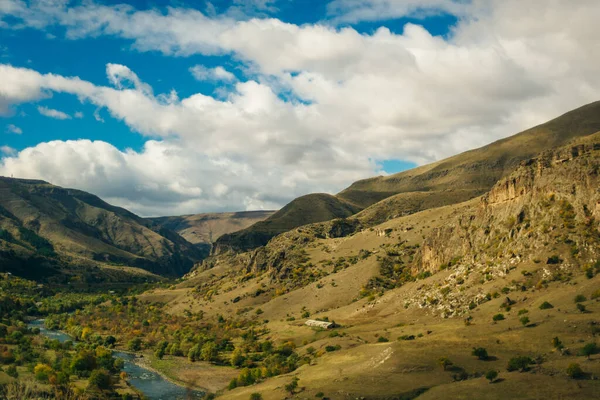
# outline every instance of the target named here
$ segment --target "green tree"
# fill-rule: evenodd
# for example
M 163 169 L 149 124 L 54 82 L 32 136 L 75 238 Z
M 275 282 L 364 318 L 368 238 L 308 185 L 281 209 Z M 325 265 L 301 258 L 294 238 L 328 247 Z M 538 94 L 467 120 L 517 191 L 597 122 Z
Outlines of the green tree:
M 482 347 L 478 347 L 480 348 L 473 348 L 472 355 L 477 357 L 480 360 L 487 360 L 489 357 L 488 353 L 486 349 Z
M 142 348 L 142 340 L 139 338 L 134 338 L 128 342 L 128 349 L 131 351 L 135 351 L 133 352 L 140 351 Z
M 543 310 L 548 309 L 554 308 L 554 306 L 550 303 L 546 301 L 544 301 L 539 307 L 539 309 Z
M 111 377 L 108 371 L 104 369 L 97 369 L 91 372 L 89 379 L 89 385 L 97 388 L 101 390 L 106 390 L 110 389 L 111 385 Z
M 504 315 L 500 313 L 493 316 L 493 321 L 500 321 L 505 319 Z
M 552 340 L 552 343 L 553 347 L 559 350 L 560 350 L 565 347 L 564 346 L 560 339 L 558 337 L 554 337 Z
M 291 394 L 292 396 L 298 386 L 298 381 L 300 380 L 296 377 L 294 377 L 290 383 L 285 385 L 285 390 Z
M 201 356 L 202 360 L 207 361 L 216 361 L 218 357 L 218 349 L 215 343 L 213 342 L 206 342 L 202 347 L 201 352 Z
M 239 348 L 237 348 L 232 352 L 231 359 L 231 364 L 233 367 L 237 367 L 239 368 L 244 363 L 245 359 L 245 358 L 242 352 Z
M 579 364 L 575 363 L 571 363 L 567 368 L 566 372 L 569 377 L 573 379 L 578 379 L 584 377 L 585 375 Z
M 490 383 L 493 383 L 496 379 L 498 375 L 498 371 L 494 370 L 490 370 L 486 373 L 485 378 L 489 380 Z
M 583 347 L 581 351 L 581 355 L 585 356 L 589 359 L 590 359 L 591 355 L 595 354 L 599 351 L 597 344 L 592 342 L 587 344 Z
M 8 375 L 14 378 L 18 378 L 19 375 L 17 369 L 15 365 L 10 365 L 7 369 L 6 371 L 7 375 Z
M 255 392 L 250 395 L 250 400 L 262 400 L 263 398 L 261 394 Z
M 520 318 L 520 322 L 521 322 L 523 326 L 527 326 L 529 324 L 530 320 L 527 316 L 524 316 Z
M 587 299 L 584 295 L 580 294 L 575 296 L 574 301 L 576 303 L 585 302 Z
M 576 308 L 577 306 L 578 311 L 582 312 L 580 313 L 584 313 L 586 312 L 586 308 L 585 305 L 581 304 L 582 303 L 577 303 Z
M 533 364 L 534 362 L 530 357 L 524 356 L 517 356 L 519 357 L 514 357 L 510 359 L 507 366 L 507 370 L 510 372 L 511 371 L 516 371 L 518 370 L 522 372 L 526 371 L 528 369 L 529 365 Z

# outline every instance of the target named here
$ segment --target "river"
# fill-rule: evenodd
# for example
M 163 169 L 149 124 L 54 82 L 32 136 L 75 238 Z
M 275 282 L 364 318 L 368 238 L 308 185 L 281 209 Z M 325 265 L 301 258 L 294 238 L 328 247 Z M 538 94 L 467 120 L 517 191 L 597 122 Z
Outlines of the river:
M 117 351 L 113 351 L 114 356 L 124 360 L 124 366 L 123 370 L 128 374 L 128 382 L 143 394 L 149 400 L 176 400 L 199 399 L 203 398 L 204 393 L 197 391 L 191 391 L 181 386 L 174 384 L 157 373 L 138 365 L 134 361 L 136 355 Z M 51 339 L 58 339 L 61 343 L 70 340 L 74 339 L 63 332 L 45 329 L 44 320 L 35 320 L 28 324 L 32 328 L 39 328 L 41 334 Z

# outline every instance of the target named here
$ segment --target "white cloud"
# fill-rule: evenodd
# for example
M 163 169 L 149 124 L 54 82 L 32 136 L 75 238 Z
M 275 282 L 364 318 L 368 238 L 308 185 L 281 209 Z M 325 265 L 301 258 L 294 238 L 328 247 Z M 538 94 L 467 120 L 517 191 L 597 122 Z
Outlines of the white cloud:
M 19 135 L 23 133 L 22 129 L 18 127 L 13 124 L 8 124 L 5 131 L 8 133 L 15 134 Z
M 0 153 L 2 153 L 4 155 L 11 156 L 15 154 L 16 154 L 16 149 L 13 148 L 9 146 L 3 145 L 5 146 L 0 146 Z
M 469 0 L 464 1 L 456 0 L 345 0 L 334 0 L 327 4 L 328 14 L 337 22 L 344 22 L 353 23 L 363 21 L 367 21 L 388 20 L 408 16 L 419 18 L 444 13 L 448 13 L 454 15 L 463 16 L 471 6 L 472 2 Z
M 37 109 L 40 114 L 47 117 L 60 120 L 71 119 L 71 116 L 61 111 L 43 106 L 38 106 Z
M 84 116 L 83 112 L 82 112 L 79 111 L 74 113 L 73 117 L 77 119 L 81 119 L 85 117 Z
M 226 80 L 228 93 L 219 99 L 198 93 L 180 100 L 176 92 L 157 94 L 128 67 L 111 63 L 106 67 L 110 88 L 78 79 L 0 65 L 0 114 L 9 115 L 18 104 L 40 100 L 56 92 L 69 93 L 96 106 L 96 120 L 102 108 L 134 130 L 153 139 L 141 153 L 122 152 L 97 142 L 56 142 L 51 146 L 39 145 L 30 150 L 57 167 L 44 164 L 25 151 L 5 160 L 0 171 L 44 176 L 56 183 L 87 188 L 143 213 L 158 213 L 162 199 L 174 210 L 189 212 L 222 208 L 259 207 L 271 208 L 306 192 L 338 190 L 357 179 L 378 173 L 375 160 L 398 159 L 424 163 L 487 143 L 549 119 L 578 106 L 598 99 L 600 51 L 594 26 L 600 14 L 598 1 L 552 2 L 541 10 L 518 0 L 462 2 L 440 0 L 414 1 L 366 1 L 336 0 L 330 7 L 339 21 L 377 20 L 389 16 L 418 16 L 442 11 L 455 13 L 461 18 L 448 38 L 435 37 L 418 25 L 408 24 L 399 35 L 383 27 L 368 35 L 352 29 L 320 24 L 295 25 L 274 19 L 233 19 L 231 15 L 210 17 L 195 10 L 170 7 L 165 14 L 156 10 L 138 11 L 128 6 L 104 6 L 86 2 L 68 10 L 56 4 L 7 2 L 3 11 L 19 19 L 22 25 L 40 29 L 54 24 L 65 27 L 69 39 L 101 35 L 117 36 L 130 40 L 138 51 L 159 51 L 169 55 L 230 55 L 241 61 L 255 79 L 241 83 L 222 67 L 191 69 L 198 79 Z M 126 172 L 128 190 L 112 193 L 108 182 L 121 182 L 112 175 L 113 165 Z M 68 176 L 62 170 L 70 162 L 77 166 L 77 157 L 92 162 L 94 170 L 82 176 L 86 169 Z M 148 173 L 149 165 L 168 172 L 168 178 Z M 105 156 L 91 159 L 93 151 Z
M 192 67 L 191 66 L 190 71 L 194 77 L 196 79 L 200 81 L 223 81 L 228 82 L 235 81 L 236 79 L 235 75 L 222 67 L 218 66 L 214 68 L 208 68 L 202 65 L 196 65 Z

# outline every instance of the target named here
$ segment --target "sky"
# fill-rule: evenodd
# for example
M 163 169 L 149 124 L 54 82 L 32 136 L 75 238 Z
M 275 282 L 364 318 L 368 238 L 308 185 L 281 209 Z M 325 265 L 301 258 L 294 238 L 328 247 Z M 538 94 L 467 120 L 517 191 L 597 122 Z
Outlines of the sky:
M 280 208 L 295 197 L 312 192 L 336 193 L 358 179 L 391 174 L 475 148 L 546 121 L 572 109 L 599 99 L 600 42 L 594 28 L 600 16 L 600 2 L 593 0 L 329 0 L 140 0 L 131 2 L 82 0 L 0 0 L 0 175 L 42 179 L 61 186 L 82 189 L 143 216 Z

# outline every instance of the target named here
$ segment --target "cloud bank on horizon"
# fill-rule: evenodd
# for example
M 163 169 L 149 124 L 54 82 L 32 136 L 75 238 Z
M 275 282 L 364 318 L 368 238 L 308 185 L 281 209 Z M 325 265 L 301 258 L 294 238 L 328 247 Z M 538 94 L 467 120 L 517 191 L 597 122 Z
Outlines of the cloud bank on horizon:
M 0 31 L 11 36 L 43 31 L 48 41 L 60 40 L 70 47 L 81 41 L 117 40 L 129 58 L 151 52 L 186 65 L 184 72 L 199 84 L 212 84 L 212 90 L 189 91 L 188 84 L 177 88 L 178 73 L 159 69 L 161 91 L 128 65 L 116 62 L 97 66 L 105 71 L 105 80 L 81 78 L 86 71 L 47 71 L 0 60 L 0 117 L 7 120 L 2 138 L 6 141 L 26 138 L 29 132 L 18 123 L 34 117 L 21 110 L 32 104 L 37 117 L 56 120 L 56 130 L 45 130 L 41 139 L 20 147 L 1 141 L 0 175 L 44 179 L 58 185 L 83 189 L 144 216 L 227 210 L 278 208 L 298 195 L 319 191 L 336 192 L 355 180 L 383 173 L 382 160 L 402 160 L 421 165 L 510 135 L 599 98 L 600 43 L 594 28 L 600 13 L 599 1 L 570 1 L 332 0 L 319 16 L 306 13 L 302 3 L 271 0 L 233 1 L 225 10 L 207 2 L 202 10 L 190 6 L 137 8 L 130 5 L 107 5 L 97 2 L 0 0 Z M 125 125 L 130 135 L 144 137 L 139 149 L 116 145 L 110 140 L 91 140 L 85 133 L 108 118 Z M 74 140 L 57 139 L 61 125 L 78 122 L 87 124 Z M 426 28 L 428 20 L 449 15 L 445 35 L 433 35 Z M 90 113 L 65 107 L 74 100 L 93 109 Z M 303 11 L 305 22 L 290 17 Z M 12 51 L 0 40 L 0 47 Z

